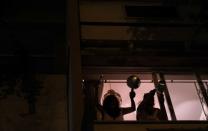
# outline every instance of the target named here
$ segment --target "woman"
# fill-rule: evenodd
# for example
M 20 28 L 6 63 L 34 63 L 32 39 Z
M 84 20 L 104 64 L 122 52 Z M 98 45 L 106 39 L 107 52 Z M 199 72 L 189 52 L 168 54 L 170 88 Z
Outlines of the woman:
M 142 101 L 139 105 L 137 109 L 137 120 L 148 121 L 154 121 L 163 120 L 165 119 L 164 115 L 161 111 L 160 109 L 154 107 L 154 96 L 156 92 L 156 89 L 151 90 L 149 93 L 147 93 L 145 94 Z M 163 94 L 158 94 L 160 95 L 159 97 L 163 98 Z
M 101 112 L 102 116 L 101 120 L 115 120 L 122 121 L 123 119 L 123 115 L 130 113 L 134 111 L 135 111 L 135 101 L 134 103 L 135 92 L 131 91 L 129 94 L 131 102 L 131 107 L 122 108 L 121 105 L 121 97 L 118 93 L 113 90 L 109 90 L 108 93 L 106 93 L 105 97 L 104 95 L 103 105 L 98 104 L 100 105 L 98 107 Z

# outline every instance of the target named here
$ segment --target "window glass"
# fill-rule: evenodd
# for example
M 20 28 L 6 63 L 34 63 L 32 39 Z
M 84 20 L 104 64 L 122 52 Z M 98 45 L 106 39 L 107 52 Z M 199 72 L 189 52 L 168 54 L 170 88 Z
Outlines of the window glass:
M 197 93 L 196 85 L 195 82 L 197 81 L 193 80 L 172 80 L 170 81 L 166 80 L 167 87 L 169 91 L 169 92 L 172 102 L 176 116 L 177 120 L 204 120 L 204 113 L 201 102 Z

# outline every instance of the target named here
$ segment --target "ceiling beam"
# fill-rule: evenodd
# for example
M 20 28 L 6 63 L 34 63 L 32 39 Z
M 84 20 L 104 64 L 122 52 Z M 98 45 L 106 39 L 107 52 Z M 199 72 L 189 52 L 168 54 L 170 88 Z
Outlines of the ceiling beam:
M 153 72 L 165 73 L 172 74 L 192 74 L 193 76 L 193 72 L 196 71 L 200 73 L 201 74 L 207 74 L 208 72 L 208 70 L 204 67 L 205 68 L 201 68 L 185 67 L 150 67 L 152 66 L 146 67 L 129 67 L 111 66 L 107 66 L 109 67 L 103 66 L 83 66 L 82 68 L 83 76 L 87 76 L 86 77 L 91 75 L 92 76 L 95 78 L 99 78 L 101 76 L 99 75 L 104 75 L 104 79 L 105 78 L 109 76 L 115 76 L 117 77 L 113 77 L 117 80 L 119 77 L 123 77 L 123 75 L 129 75 L 137 73 L 142 74 L 143 74 L 142 77 L 145 74 L 150 74 Z
M 117 55 L 111 56 L 104 56 L 106 55 L 101 56 L 95 55 L 97 56 L 82 56 L 82 66 L 111 66 L 130 67 L 173 67 L 196 67 L 194 68 L 207 67 L 208 65 L 208 58 L 206 57 L 199 56 L 197 57 L 179 56 L 141 56 L 137 55 L 133 56 L 126 56 Z
M 80 22 L 81 26 L 134 26 L 139 27 L 137 26 L 146 27 L 170 27 L 174 28 L 177 27 L 181 27 L 185 28 L 190 27 L 190 28 L 195 27 L 201 25 L 200 23 L 186 22 L 160 22 L 162 21 L 158 22 L 92 22 L 86 21 L 82 21 Z M 204 27 L 207 27 L 207 25 L 204 25 Z
M 149 49 L 159 49 L 157 50 L 164 49 L 171 49 L 169 50 L 175 49 L 180 50 L 185 48 L 185 45 L 183 45 L 187 42 L 181 41 L 168 41 L 150 40 L 91 40 L 83 39 L 81 43 L 81 47 L 82 49 L 95 48 L 99 49 L 100 48 L 127 48 L 131 45 L 129 44 L 133 44 L 134 48 Z
M 137 2 L 150 3 L 160 3 L 164 1 L 165 0 L 79 0 L 82 1 L 87 1 L 92 2 L 103 1 L 107 2 L 105 1 L 110 2 L 123 1 L 124 1 L 131 2 L 129 1 L 133 2 Z

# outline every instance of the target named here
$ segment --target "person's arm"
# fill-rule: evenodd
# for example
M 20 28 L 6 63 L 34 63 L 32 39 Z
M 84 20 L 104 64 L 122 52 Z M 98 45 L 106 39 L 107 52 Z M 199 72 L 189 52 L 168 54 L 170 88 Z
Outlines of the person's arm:
M 103 120 L 103 107 L 100 102 L 101 98 L 102 91 L 103 87 L 103 83 L 99 83 L 95 89 L 95 105 L 97 109 L 97 119 L 99 120 Z
M 131 103 L 131 107 L 123 108 L 121 108 L 122 110 L 123 115 L 130 113 L 136 110 L 136 106 L 134 100 L 135 95 L 136 95 L 134 91 L 131 91 L 129 94 Z

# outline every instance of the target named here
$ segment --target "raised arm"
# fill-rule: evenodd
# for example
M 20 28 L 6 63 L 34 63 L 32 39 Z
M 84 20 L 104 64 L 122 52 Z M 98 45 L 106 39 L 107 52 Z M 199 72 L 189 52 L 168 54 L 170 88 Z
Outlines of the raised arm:
M 132 90 L 129 94 L 131 103 L 131 107 L 123 108 L 121 108 L 122 110 L 123 115 L 130 113 L 136 110 L 135 101 L 134 103 L 134 98 L 136 95 L 134 91 Z
M 96 105 L 99 110 L 102 110 L 102 106 L 100 102 L 101 98 L 102 91 L 103 87 L 103 83 L 100 82 L 95 89 Z

